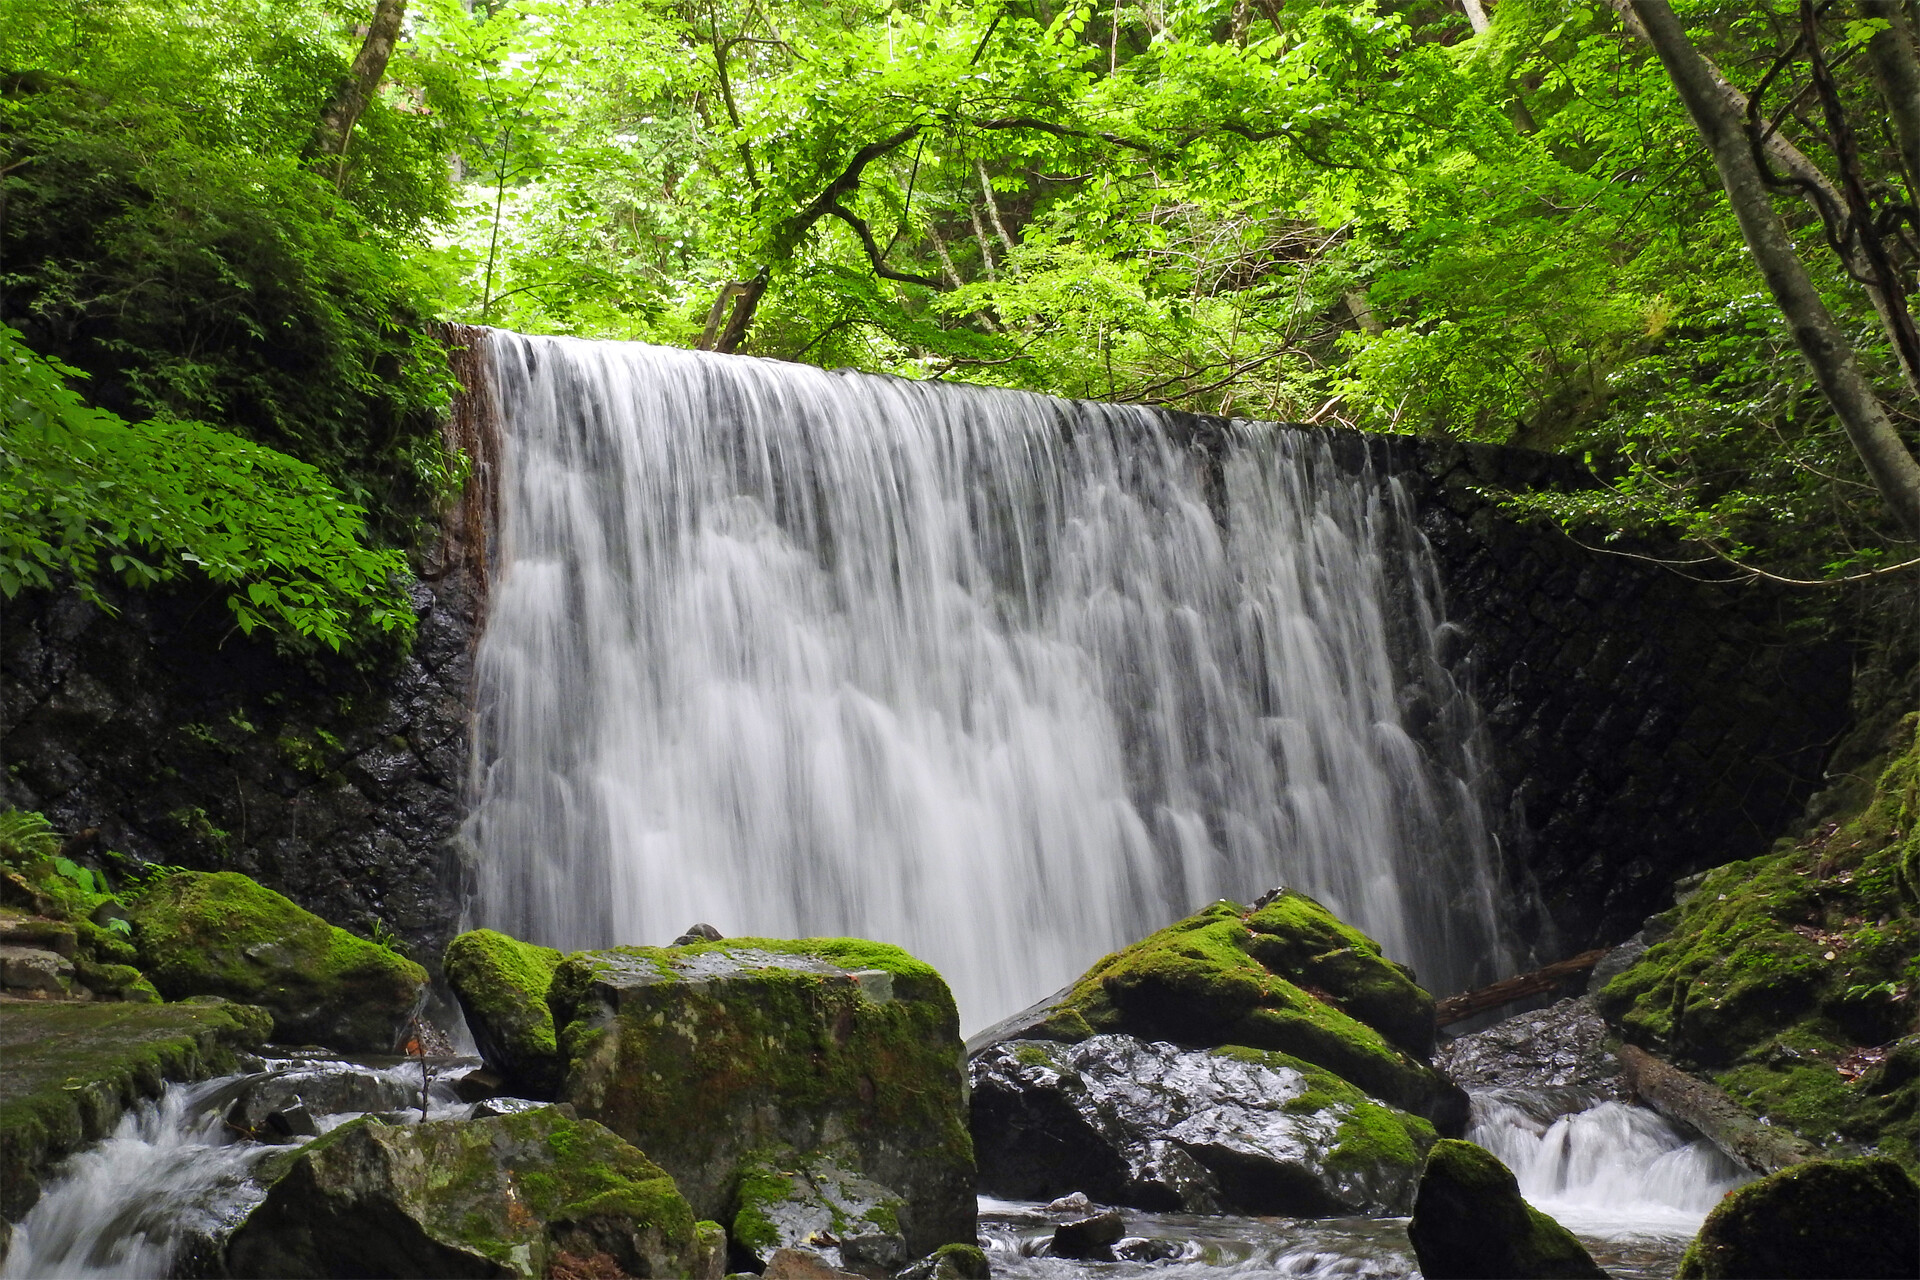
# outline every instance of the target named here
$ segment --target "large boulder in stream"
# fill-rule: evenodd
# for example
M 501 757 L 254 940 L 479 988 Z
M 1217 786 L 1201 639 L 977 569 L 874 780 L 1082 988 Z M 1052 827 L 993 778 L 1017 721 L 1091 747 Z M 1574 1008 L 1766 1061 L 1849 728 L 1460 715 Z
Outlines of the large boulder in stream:
M 423 967 L 389 950 L 336 927 L 238 872 L 178 872 L 143 892 L 133 905 L 133 930 L 141 969 L 168 1000 L 211 994 L 266 1009 L 274 1019 L 273 1039 L 289 1043 L 322 1043 L 337 1049 L 388 1052 L 428 981 Z
M 1153 1210 L 1311 1217 L 1402 1214 L 1409 1210 L 1426 1154 L 1437 1138 L 1427 1121 L 1379 1103 L 1330 1072 L 1282 1053 L 1237 1047 L 1198 1050 L 1108 1033 L 1073 1043 L 1025 1040 L 1001 1042 L 971 1060 L 973 1126 L 980 1156 L 980 1187 L 990 1195 L 1045 1200 L 1079 1189 L 1096 1200 Z
M 1731 1191 L 1709 1215 L 1678 1267 L 1677 1280 L 1815 1280 L 1832 1277 L 1872 1280 L 1920 1275 L 1920 1189 L 1896 1160 L 1882 1158 L 1810 1161 Z
M 513 1093 L 535 1098 L 551 1099 L 559 1087 L 563 1069 L 547 994 L 563 954 L 557 950 L 526 943 L 496 931 L 484 929 L 463 933 L 452 940 L 444 955 L 443 972 L 461 1005 L 480 1054 Z
M 344 1276 L 545 1278 L 556 1275 L 720 1278 L 724 1261 L 724 1234 L 716 1223 L 698 1221 L 665 1172 L 602 1125 L 577 1118 L 568 1107 L 547 1107 L 484 1119 L 389 1126 L 371 1118 L 349 1123 L 280 1160 L 278 1176 L 264 1201 L 228 1241 L 228 1274 L 295 1278 Z
M 1513 1173 L 1492 1154 L 1471 1142 L 1444 1140 L 1435 1145 L 1419 1184 L 1408 1233 L 1425 1280 L 1606 1280 L 1606 1276 L 1571 1231 L 1524 1201 Z
M 974 1237 L 975 1190 L 957 1014 L 946 984 L 933 969 L 895 947 L 852 939 L 781 940 L 748 938 L 664 948 L 619 948 L 568 955 L 558 966 L 548 995 L 567 1072 L 559 1097 L 642 1148 L 672 1175 L 698 1215 L 732 1222 L 740 1212 L 743 1174 L 758 1161 L 805 1159 L 818 1152 L 899 1197 L 891 1211 L 912 1257 Z
M 1407 970 L 1381 956 L 1378 946 L 1303 893 L 1278 889 L 1253 908 L 1222 900 L 1101 960 L 1070 988 L 973 1038 L 970 1051 L 1011 1039 L 1073 1042 L 1112 1032 L 1192 1048 L 1236 1046 L 1279 1052 L 1324 1069 L 1386 1103 L 1424 1117 L 1445 1134 L 1463 1133 L 1469 1116 L 1467 1095 L 1424 1061 L 1435 1041 L 1434 1002 Z

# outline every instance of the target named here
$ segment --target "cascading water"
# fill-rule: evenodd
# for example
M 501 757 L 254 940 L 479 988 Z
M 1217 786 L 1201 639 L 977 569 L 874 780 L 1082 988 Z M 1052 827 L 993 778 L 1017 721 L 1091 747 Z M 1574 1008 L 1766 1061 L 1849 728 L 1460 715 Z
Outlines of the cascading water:
M 970 1025 L 992 1020 L 1070 980 L 1094 958 L 1218 896 L 1249 897 L 1281 880 L 1313 893 L 1442 990 L 1464 987 L 1500 963 L 1490 842 L 1470 791 L 1473 709 L 1434 656 L 1438 591 L 1402 491 L 1391 479 L 1337 467 L 1326 436 L 1258 424 L 1223 424 L 1200 445 L 1168 414 L 643 346 L 488 334 L 502 433 L 498 551 L 477 667 L 477 922 L 563 948 L 666 941 L 697 919 L 739 935 L 851 934 L 900 943 L 943 970 Z

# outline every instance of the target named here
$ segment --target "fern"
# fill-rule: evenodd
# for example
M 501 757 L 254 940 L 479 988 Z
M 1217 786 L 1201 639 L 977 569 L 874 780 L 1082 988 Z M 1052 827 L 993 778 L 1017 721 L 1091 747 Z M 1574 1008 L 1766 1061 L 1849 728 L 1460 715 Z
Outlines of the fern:
M 23 863 L 58 855 L 61 841 L 48 820 L 39 812 L 9 808 L 0 814 L 0 861 Z

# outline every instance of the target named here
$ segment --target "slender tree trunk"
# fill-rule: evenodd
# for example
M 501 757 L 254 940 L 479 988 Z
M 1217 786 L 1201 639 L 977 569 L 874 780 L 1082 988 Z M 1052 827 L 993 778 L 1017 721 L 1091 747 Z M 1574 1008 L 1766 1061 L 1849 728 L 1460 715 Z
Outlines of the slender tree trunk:
M 1854 351 L 1826 309 L 1777 212 L 1754 157 L 1742 117 L 1690 41 L 1666 0 L 1632 0 L 1632 8 L 1710 151 L 1747 244 L 1812 371 L 1891 512 L 1909 537 L 1920 541 L 1920 464 L 1901 438 L 1858 365 Z
M 1482 34 L 1488 29 L 1489 19 L 1481 0 L 1462 0 L 1462 6 L 1475 34 Z
M 361 49 L 347 74 L 322 112 L 311 148 L 312 154 L 344 158 L 355 126 L 376 93 L 400 33 L 405 11 L 405 0 L 376 0 L 373 17 Z
M 1909 201 L 1920 201 L 1920 52 L 1916 52 L 1915 35 L 1899 0 L 1860 0 L 1859 8 L 1863 17 L 1885 21 L 1889 26 L 1871 37 L 1867 50 L 1876 82 L 1886 104 L 1904 166 Z

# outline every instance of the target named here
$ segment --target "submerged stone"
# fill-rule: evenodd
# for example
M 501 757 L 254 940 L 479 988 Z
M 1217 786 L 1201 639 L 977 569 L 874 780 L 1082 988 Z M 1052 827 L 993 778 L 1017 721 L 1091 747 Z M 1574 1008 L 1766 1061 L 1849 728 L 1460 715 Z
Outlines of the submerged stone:
M 1445 1139 L 1435 1145 L 1420 1181 L 1408 1233 L 1425 1280 L 1607 1280 L 1605 1275 L 1570 1230 L 1524 1201 L 1513 1173 L 1493 1155 L 1475 1144 Z
M 717 1224 L 697 1221 L 665 1172 L 602 1125 L 575 1117 L 570 1108 L 549 1106 L 509 1116 L 392 1126 L 370 1119 L 352 1122 L 309 1144 L 286 1162 L 264 1201 L 228 1241 L 228 1274 L 293 1278 L 361 1275 L 522 1277 L 535 1280 L 562 1273 L 716 1279 L 723 1273 L 724 1236 Z
M 670 1173 L 700 1215 L 721 1218 L 733 1213 L 743 1167 L 766 1151 L 835 1151 L 850 1169 L 900 1194 L 899 1231 L 913 1253 L 974 1237 L 974 1155 L 967 1125 L 957 1014 L 947 986 L 933 969 L 895 947 L 849 939 L 740 939 L 670 948 L 623 948 L 570 955 L 559 966 L 549 995 L 568 1069 L 561 1097 L 648 1151 Z
M 1711 1212 L 1680 1263 L 1677 1280 L 1818 1280 L 1829 1276 L 1871 1280 L 1920 1276 L 1920 1189 L 1894 1159 L 1810 1161 L 1734 1190 Z
M 460 1003 L 481 1055 L 508 1088 L 534 1097 L 551 1098 L 557 1092 L 562 1072 L 553 1019 L 547 998 L 553 975 L 563 956 L 558 950 L 521 942 L 497 931 L 481 929 L 464 933 L 451 940 L 442 965 L 448 982 Z
M 1469 1116 L 1466 1094 L 1421 1060 L 1434 1042 L 1434 1003 L 1403 968 L 1381 957 L 1378 946 L 1304 894 L 1280 889 L 1254 910 L 1223 900 L 1098 961 L 1075 985 L 973 1040 L 970 1049 L 1014 1038 L 1071 1042 L 1099 1033 L 1117 1033 L 1196 1048 L 1236 1045 L 1283 1053 L 1326 1069 L 1386 1103 L 1428 1118 L 1444 1133 L 1463 1132 Z
M 425 969 L 400 955 L 333 926 L 279 894 L 237 873 L 180 872 L 160 880 L 134 902 L 134 932 L 142 970 L 167 1000 L 210 994 L 263 1007 L 274 1017 L 274 1039 L 291 1043 L 318 1043 L 345 1050 L 388 1052 L 427 981 Z
M 1198 1051 L 1109 1033 L 1075 1043 L 1012 1041 L 993 1046 L 970 1063 L 973 1120 L 982 1191 L 1011 1198 L 1047 1199 L 1082 1189 L 1096 1200 L 1148 1209 L 1322 1217 L 1353 1214 L 1388 1215 L 1407 1212 L 1434 1130 L 1425 1120 L 1383 1105 L 1331 1073 L 1285 1054 L 1234 1047 Z

